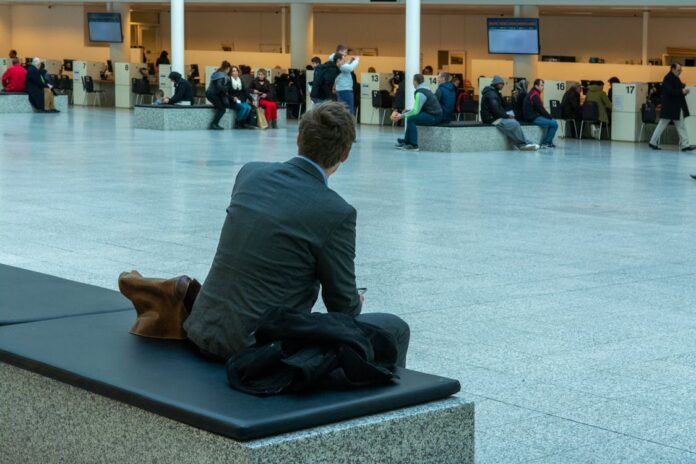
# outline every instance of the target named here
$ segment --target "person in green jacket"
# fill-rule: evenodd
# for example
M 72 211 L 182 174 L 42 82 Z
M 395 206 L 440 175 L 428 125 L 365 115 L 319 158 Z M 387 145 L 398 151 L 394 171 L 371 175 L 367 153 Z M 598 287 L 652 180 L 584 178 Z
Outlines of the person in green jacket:
M 612 110 L 612 104 L 604 90 L 604 83 L 601 81 L 592 81 L 589 86 L 586 98 L 586 102 L 597 102 L 599 119 L 603 123 L 609 125 L 609 115 L 608 110 Z

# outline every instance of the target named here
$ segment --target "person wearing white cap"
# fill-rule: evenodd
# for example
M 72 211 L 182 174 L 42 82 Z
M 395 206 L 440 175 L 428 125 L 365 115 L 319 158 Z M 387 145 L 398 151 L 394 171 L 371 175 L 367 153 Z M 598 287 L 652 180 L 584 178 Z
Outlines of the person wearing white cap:
M 527 140 L 518 121 L 516 120 L 513 112 L 506 112 L 504 108 L 502 97 L 500 93 L 506 82 L 498 75 L 494 76 L 490 86 L 484 88 L 481 94 L 481 118 L 482 122 L 495 126 L 512 142 L 514 146 L 523 151 L 534 151 L 539 149 L 539 146 Z

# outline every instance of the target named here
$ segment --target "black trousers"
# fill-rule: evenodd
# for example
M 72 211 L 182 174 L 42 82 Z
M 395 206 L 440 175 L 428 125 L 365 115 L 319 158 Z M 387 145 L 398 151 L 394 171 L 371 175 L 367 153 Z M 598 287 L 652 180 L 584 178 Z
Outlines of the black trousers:
M 398 354 L 397 362 L 397 366 L 401 367 L 405 367 L 406 357 L 410 339 L 410 329 L 407 323 L 397 316 L 392 314 L 384 313 L 365 313 L 356 317 L 356 320 L 376 326 L 390 333 L 396 338 Z
M 226 112 L 226 105 L 223 101 L 223 99 L 218 96 L 212 95 L 206 95 L 207 99 L 212 103 L 215 108 L 215 114 L 211 125 L 217 125 Z

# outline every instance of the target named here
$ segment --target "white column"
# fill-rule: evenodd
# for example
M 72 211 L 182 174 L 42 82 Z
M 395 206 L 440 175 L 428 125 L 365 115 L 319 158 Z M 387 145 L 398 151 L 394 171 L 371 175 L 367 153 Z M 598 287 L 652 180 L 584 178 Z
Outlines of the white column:
M 286 38 L 286 19 L 287 11 L 286 7 L 283 6 L 281 9 L 281 53 L 285 54 L 287 49 Z
M 300 69 L 304 69 L 309 62 L 313 51 L 313 8 L 311 4 L 291 3 L 290 8 L 290 42 L 291 68 Z
M 538 55 L 513 55 L 513 76 L 501 76 L 504 77 L 524 77 L 530 82 L 539 77 L 538 76 L 537 71 Z M 539 18 L 539 7 L 532 5 L 516 5 L 514 8 L 514 16 L 518 18 Z
M 130 5 L 126 3 L 115 3 L 107 3 L 107 11 L 121 14 L 121 18 L 123 41 L 122 43 L 111 43 L 109 46 L 109 58 L 114 64 L 118 62 L 129 63 L 130 61 L 130 47 L 131 43 L 130 38 Z
M 421 4 L 420 0 L 406 0 L 406 32 L 405 43 L 406 41 L 405 54 L 406 65 L 405 74 L 405 81 L 403 84 L 405 87 L 405 107 L 409 109 L 413 108 L 414 102 L 414 90 L 412 86 L 413 76 L 421 72 L 420 65 L 420 22 Z
M 643 10 L 642 35 L 642 60 L 641 65 L 648 65 L 648 42 L 649 22 L 650 12 L 647 10 Z
M 185 36 L 184 27 L 184 0 L 171 0 L 171 70 L 184 75 Z

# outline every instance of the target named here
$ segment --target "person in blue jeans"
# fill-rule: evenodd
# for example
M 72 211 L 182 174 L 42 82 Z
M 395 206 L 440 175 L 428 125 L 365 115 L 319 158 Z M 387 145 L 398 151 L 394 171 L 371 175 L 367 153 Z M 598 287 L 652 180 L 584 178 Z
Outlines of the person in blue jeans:
M 540 127 L 547 130 L 540 143 L 540 148 L 555 148 L 553 141 L 558 128 L 558 124 L 545 109 L 541 98 L 541 94 L 544 89 L 544 81 L 541 79 L 535 79 L 532 91 L 525 97 L 523 106 L 524 120 L 531 122 Z
M 352 74 L 358 65 L 361 57 L 357 56 L 345 61 L 339 68 L 340 72 L 335 80 L 336 95 L 339 102 L 343 103 L 351 114 L 355 115 L 355 109 L 353 87 L 353 79 Z
M 424 78 L 422 74 L 415 74 L 413 78 L 413 84 L 415 88 L 415 100 L 413 109 L 399 113 L 395 117 L 396 121 L 403 119 L 405 120 L 406 130 L 404 138 L 397 140 L 396 148 L 408 151 L 419 151 L 417 128 L 419 126 L 430 126 L 438 124 L 442 121 L 442 108 L 436 96 L 424 82 Z
M 241 72 L 239 67 L 232 65 L 230 69 L 229 97 L 230 107 L 235 110 L 236 114 L 235 128 L 239 129 L 244 128 L 251 111 L 251 98 L 246 89 L 241 78 Z

